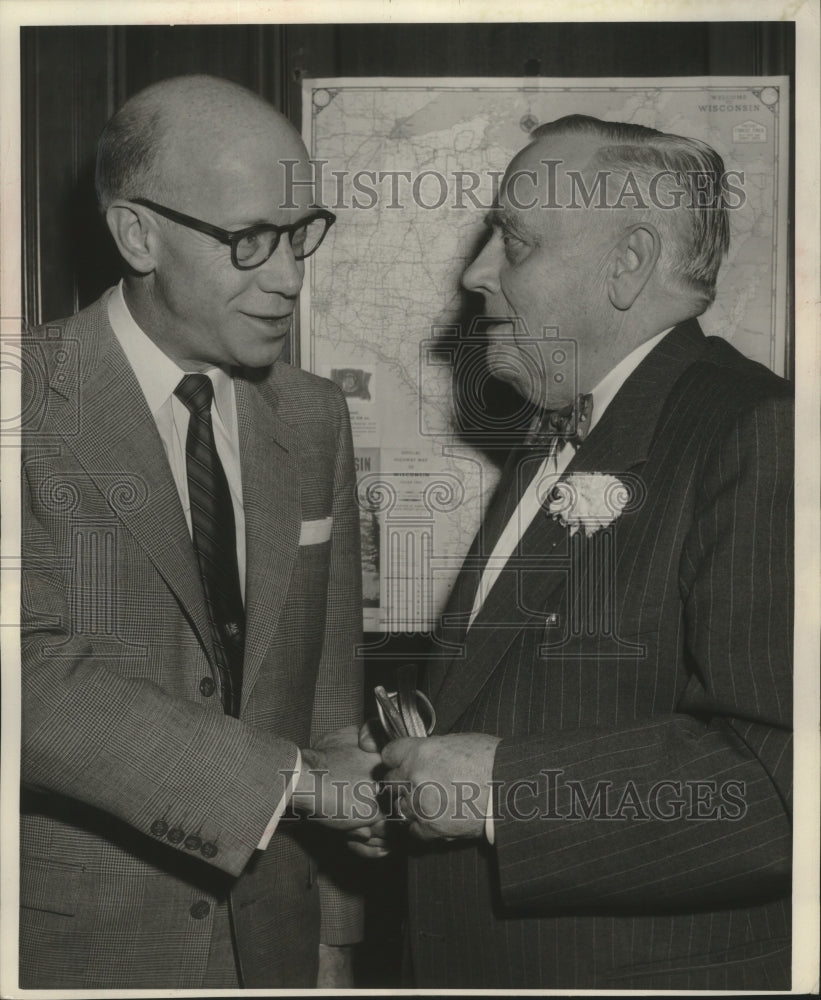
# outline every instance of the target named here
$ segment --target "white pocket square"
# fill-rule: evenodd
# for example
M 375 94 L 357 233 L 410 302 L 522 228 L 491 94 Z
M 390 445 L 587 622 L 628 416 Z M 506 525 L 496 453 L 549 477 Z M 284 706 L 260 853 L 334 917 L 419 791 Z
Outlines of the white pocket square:
M 333 520 L 332 516 L 321 519 L 302 521 L 299 540 L 299 546 L 318 544 L 328 541 L 330 539 Z

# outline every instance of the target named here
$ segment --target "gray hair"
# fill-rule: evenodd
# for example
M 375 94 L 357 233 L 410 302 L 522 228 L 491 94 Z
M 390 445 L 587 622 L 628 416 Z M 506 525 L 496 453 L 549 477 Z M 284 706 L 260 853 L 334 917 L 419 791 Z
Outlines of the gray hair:
M 147 105 L 144 101 L 132 100 L 122 106 L 106 124 L 98 140 L 95 174 L 95 187 L 100 210 L 104 212 L 115 199 L 122 198 L 146 197 L 158 193 L 158 158 L 167 127 L 161 109 L 155 105 Z
M 680 209 L 670 210 L 659 206 L 660 198 L 648 200 L 646 217 L 651 218 L 662 236 L 661 268 L 689 292 L 696 293 L 704 310 L 714 299 L 719 268 L 729 248 L 730 236 L 725 168 L 721 156 L 704 142 L 629 123 L 606 122 L 591 116 L 571 115 L 540 125 L 531 132 L 532 140 L 558 135 L 587 134 L 599 137 L 602 143 L 586 170 L 602 169 L 632 177 L 645 191 L 663 175 L 665 180 L 660 189 L 669 192 L 675 186 L 684 195 Z

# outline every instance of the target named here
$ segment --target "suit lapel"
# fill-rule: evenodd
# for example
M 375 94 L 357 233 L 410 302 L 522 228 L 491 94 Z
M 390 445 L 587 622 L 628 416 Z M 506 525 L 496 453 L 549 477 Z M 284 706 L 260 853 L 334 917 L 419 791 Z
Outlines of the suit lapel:
M 246 528 L 246 639 L 242 699 L 245 706 L 259 674 L 260 667 L 278 626 L 298 549 L 301 520 L 298 444 L 294 430 L 281 421 L 253 382 L 235 377 Z
M 57 395 L 56 407 L 65 409 L 64 426 L 72 427 L 79 412 L 82 433 L 66 433 L 65 440 L 118 519 L 135 538 L 181 604 L 214 667 L 213 644 L 197 561 L 179 498 L 156 425 L 137 380 L 108 322 L 106 297 L 77 317 L 73 331 L 80 341 L 79 369 L 66 378 L 58 371 L 51 387 Z M 239 375 L 235 379 L 246 530 L 246 641 L 242 702 L 245 707 L 277 626 L 297 551 L 301 523 L 297 440 L 292 429 L 282 422 L 254 383 Z
M 517 506 L 526 488 L 540 466 L 542 458 L 530 453 L 524 448 L 512 449 L 502 469 L 498 485 L 484 515 L 442 615 L 443 633 L 448 643 L 457 645 L 464 651 L 452 659 L 433 663 L 428 667 L 427 684 L 431 697 L 437 696 L 446 675 L 452 666 L 457 673 L 461 672 L 469 655 L 476 655 L 479 644 L 485 651 L 485 656 L 489 656 L 502 637 L 496 635 L 492 643 L 487 627 L 470 631 L 477 647 L 469 652 L 464 649 L 469 618 L 483 570 L 501 534 Z M 486 624 L 490 610 L 498 606 L 502 609 L 510 596 L 507 592 L 506 580 L 503 576 L 492 590 L 477 619 Z M 479 633 L 483 641 L 479 643 Z
M 437 732 L 447 732 L 485 684 L 511 644 L 524 628 L 544 629 L 545 623 L 542 611 L 532 606 L 525 593 L 528 570 L 544 570 L 552 553 L 565 537 L 566 529 L 553 519 L 540 513 L 533 520 L 521 538 L 518 559 L 515 553 L 497 579 L 474 622 L 464 638 L 464 655 L 453 659 L 449 664 L 436 698 Z
M 655 435 L 663 407 L 675 383 L 705 349 L 706 341 L 698 323 L 694 318 L 674 328 L 642 361 L 630 375 L 567 468 L 565 474 L 596 472 L 616 474 L 627 471 L 645 461 Z
M 213 661 L 211 638 L 197 564 L 180 501 L 154 420 L 138 382 L 107 321 L 103 299 L 90 313 L 91 322 L 81 334 L 81 370 L 75 385 L 56 382 L 51 386 L 62 398 L 67 413 L 79 413 L 80 434 L 67 433 L 64 440 L 108 504 L 112 513 L 133 536 L 182 605 L 208 654 Z
M 676 381 L 704 350 L 705 339 L 696 320 L 691 320 L 675 328 L 635 369 L 569 464 L 561 478 L 574 474 L 600 472 L 615 475 L 626 473 L 645 461 L 666 401 Z M 463 631 L 464 655 L 455 657 L 439 672 L 436 685 L 430 685 L 435 698 L 438 732 L 447 732 L 480 691 L 522 628 L 544 628 L 544 615 L 521 600 L 521 576 L 509 567 L 497 580 L 474 623 L 465 636 Z M 567 538 L 567 529 L 553 518 L 537 516 L 526 530 L 520 544 L 522 565 L 545 566 L 552 552 Z M 488 516 L 493 518 L 493 528 L 486 533 L 486 550 L 488 555 L 516 506 L 525 485 L 533 478 L 535 467 L 517 479 L 514 470 L 507 488 Z M 478 578 L 473 575 L 474 587 L 453 588 L 460 600 L 459 612 L 470 612 Z M 541 598 L 541 608 L 546 608 L 552 596 L 566 581 L 566 575 L 557 571 Z

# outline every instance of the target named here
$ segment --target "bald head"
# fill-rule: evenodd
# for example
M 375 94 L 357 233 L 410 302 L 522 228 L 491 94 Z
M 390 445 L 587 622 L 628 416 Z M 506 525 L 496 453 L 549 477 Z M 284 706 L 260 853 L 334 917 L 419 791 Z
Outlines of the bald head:
M 287 337 L 305 271 L 299 233 L 327 231 L 329 213 L 314 213 L 312 173 L 308 155 L 298 133 L 283 116 L 256 95 L 232 83 L 207 76 L 189 76 L 162 81 L 133 96 L 108 123 L 98 146 L 97 192 L 110 232 L 127 267 L 122 288 L 126 304 L 137 324 L 165 354 L 188 372 L 214 365 L 265 367 L 277 360 Z M 256 263 L 236 257 L 239 243 L 260 254 Z
M 234 182 L 239 184 L 252 166 L 247 157 L 305 161 L 308 157 L 300 136 L 287 119 L 256 94 L 229 81 L 201 74 L 164 80 L 145 89 L 129 99 L 109 121 L 99 139 L 95 183 L 100 207 L 104 212 L 114 200 L 147 197 L 157 201 L 172 200 L 182 212 L 193 207 L 194 200 L 207 202 L 213 190 Z

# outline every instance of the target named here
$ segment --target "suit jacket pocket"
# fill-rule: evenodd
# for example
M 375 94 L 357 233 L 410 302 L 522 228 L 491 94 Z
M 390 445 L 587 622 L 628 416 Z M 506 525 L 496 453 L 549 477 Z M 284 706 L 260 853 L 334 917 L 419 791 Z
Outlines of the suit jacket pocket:
M 302 520 L 299 541 L 300 546 L 321 544 L 330 540 L 332 531 L 333 517 L 320 518 L 322 519 Z
M 84 869 L 80 866 L 73 866 L 44 859 L 22 856 L 20 870 L 20 908 L 53 913 L 66 916 L 75 916 L 81 896 Z

